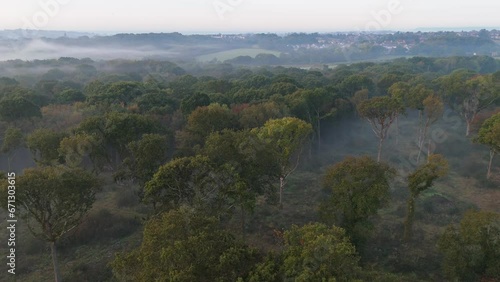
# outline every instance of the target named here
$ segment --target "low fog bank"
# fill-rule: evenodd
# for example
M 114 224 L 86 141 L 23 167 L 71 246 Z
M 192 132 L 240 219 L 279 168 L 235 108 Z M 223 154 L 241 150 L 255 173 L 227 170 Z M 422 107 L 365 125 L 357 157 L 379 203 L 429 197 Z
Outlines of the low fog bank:
M 62 57 L 71 57 L 80 59 L 85 58 L 91 58 L 95 60 L 130 59 L 138 60 L 150 58 L 162 59 L 169 59 L 174 58 L 181 54 L 179 52 L 165 49 L 160 49 L 152 46 L 132 47 L 108 46 L 97 46 L 93 47 L 81 46 L 71 46 L 53 43 L 48 42 L 40 39 L 36 39 L 20 44 L 6 43 L 0 45 L 0 61 L 15 60 L 24 60 L 28 61 L 35 60 L 56 59 Z

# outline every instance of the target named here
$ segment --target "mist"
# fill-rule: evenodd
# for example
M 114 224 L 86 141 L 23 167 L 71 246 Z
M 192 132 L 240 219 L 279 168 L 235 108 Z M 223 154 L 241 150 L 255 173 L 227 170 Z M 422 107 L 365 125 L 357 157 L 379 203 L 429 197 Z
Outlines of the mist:
M 180 54 L 174 51 L 164 50 L 150 46 L 141 46 L 132 48 L 122 47 L 95 47 L 69 46 L 45 41 L 41 39 L 35 39 L 28 42 L 17 45 L 5 46 L 0 46 L 0 61 L 15 60 L 25 60 L 27 61 L 36 60 L 57 59 L 61 57 L 71 57 L 80 59 L 85 58 L 91 58 L 95 60 L 130 59 L 137 60 L 151 57 L 164 58 L 174 58 Z

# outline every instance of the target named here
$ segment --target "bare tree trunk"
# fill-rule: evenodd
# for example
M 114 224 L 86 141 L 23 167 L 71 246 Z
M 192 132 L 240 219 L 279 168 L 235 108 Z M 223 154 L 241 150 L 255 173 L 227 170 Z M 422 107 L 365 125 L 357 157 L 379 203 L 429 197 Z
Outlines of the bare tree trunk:
M 432 146 L 431 141 L 432 143 L 431 138 L 429 138 L 429 141 L 427 151 L 427 163 L 429 163 L 429 158 L 431 154 L 431 144 Z
M 399 143 L 399 117 L 396 117 L 396 142 L 395 142 L 397 146 Z
M 404 239 L 405 241 L 409 241 L 411 239 L 412 235 L 412 229 L 414 216 L 415 206 L 415 197 L 411 194 L 409 200 L 408 198 L 407 207 L 407 215 L 404 224 Z
M 471 120 L 470 122 L 467 118 L 466 120 L 466 136 L 467 138 L 470 134 L 470 128 Z
M 416 163 L 417 166 L 419 163 L 420 158 L 422 149 L 422 141 L 419 140 L 418 153 Z
M 241 205 L 241 226 L 243 239 L 245 239 L 246 235 L 245 228 L 245 211 L 243 205 Z
M 57 259 L 56 249 L 55 242 L 50 242 L 50 246 L 52 259 L 54 272 L 55 278 L 55 282 L 59 282 L 62 281 L 60 277 L 60 273 L 58 264 Z
M 318 144 L 318 151 L 320 150 L 321 146 L 321 130 L 319 116 L 318 114 L 317 128 L 317 132 Z
M 381 158 L 381 153 L 384 139 L 382 138 L 380 138 L 379 143 L 378 149 L 378 153 L 377 162 L 380 162 Z
M 418 153 L 416 162 L 417 166 L 419 163 L 424 140 L 424 130 L 423 119 L 423 115 L 422 111 L 419 111 L 419 124 L 418 135 L 419 133 L 418 140 Z
M 487 175 L 487 179 L 490 179 L 491 175 L 491 169 L 493 160 L 495 153 L 493 150 L 490 150 L 490 158 L 488 168 Z
M 282 197 L 283 192 L 285 183 L 284 182 L 284 178 L 282 175 L 280 178 L 279 196 L 279 205 L 281 210 L 283 208 Z

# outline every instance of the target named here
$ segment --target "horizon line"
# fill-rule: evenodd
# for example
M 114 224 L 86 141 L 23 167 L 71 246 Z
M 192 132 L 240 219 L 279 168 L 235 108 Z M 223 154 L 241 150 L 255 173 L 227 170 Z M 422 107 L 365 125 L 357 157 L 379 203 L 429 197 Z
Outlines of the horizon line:
M 228 35 L 255 34 L 288 34 L 299 33 L 312 34 L 317 33 L 321 34 L 344 33 L 351 33 L 358 34 L 362 33 L 369 34 L 383 33 L 400 32 L 467 32 L 485 30 L 489 31 L 500 30 L 500 27 L 419 27 L 421 28 L 392 30 L 393 29 L 371 31 L 355 30 L 336 30 L 328 31 L 322 30 L 312 31 L 314 30 L 306 31 L 230 31 L 157 31 L 159 30 L 151 31 L 142 30 L 138 31 L 107 31 L 103 30 L 99 31 L 85 30 L 73 30 L 51 29 L 24 29 L 20 28 L 14 29 L 2 29 L 3 32 L 10 31 L 47 32 L 58 32 L 85 33 L 95 35 L 111 36 L 121 34 L 167 34 L 178 33 L 184 35 L 217 35 L 221 34 Z

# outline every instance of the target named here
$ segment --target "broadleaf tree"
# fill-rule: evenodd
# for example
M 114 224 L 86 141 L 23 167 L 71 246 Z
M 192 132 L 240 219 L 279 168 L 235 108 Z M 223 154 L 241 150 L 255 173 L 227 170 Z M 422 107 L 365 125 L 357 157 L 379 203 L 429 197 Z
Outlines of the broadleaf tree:
M 488 164 L 487 175 L 488 180 L 491 176 L 491 170 L 494 157 L 496 154 L 500 153 L 500 113 L 497 113 L 486 120 L 481 127 L 478 135 L 475 139 L 476 142 L 480 143 L 489 147 L 490 149 L 490 156 Z
M 407 214 L 404 225 L 405 225 L 404 232 L 404 239 L 407 240 L 411 239 L 414 219 L 415 207 L 416 200 L 421 193 L 433 186 L 435 180 L 446 175 L 447 175 L 449 168 L 448 163 L 442 155 L 435 154 L 437 155 L 430 155 L 426 164 L 420 166 L 412 173 L 408 177 L 408 186 L 410 193 L 407 203 Z
M 362 101 L 357 108 L 359 115 L 370 123 L 373 131 L 379 140 L 377 159 L 380 163 L 383 143 L 388 135 L 388 132 L 391 126 L 399 114 L 403 111 L 402 104 L 396 99 L 386 96 L 381 97 L 374 97 L 370 99 Z
M 58 265 L 56 243 L 66 234 L 75 227 L 79 225 L 85 215 L 91 208 L 95 200 L 95 194 L 99 186 L 99 181 L 90 173 L 81 169 L 70 169 L 62 167 L 38 167 L 24 170 L 23 175 L 18 176 L 16 180 L 16 201 L 20 204 L 19 215 L 26 223 L 29 229 L 34 236 L 49 243 L 50 246 L 55 278 L 55 281 L 61 281 L 61 277 Z M 7 194 L 8 186 L 2 186 L 2 194 Z
M 370 216 L 375 215 L 380 208 L 388 201 L 390 194 L 390 182 L 395 175 L 395 171 L 387 165 L 383 163 L 379 163 L 369 157 L 366 156 L 362 157 L 348 157 L 341 162 L 327 168 L 323 181 L 323 188 L 328 195 L 322 203 L 320 207 L 320 213 L 323 220 L 330 224 L 340 224 L 353 239 L 357 243 L 362 242 L 368 230 L 365 227 Z
M 272 146 L 275 151 L 280 170 L 279 177 L 279 203 L 281 207 L 283 203 L 283 193 L 288 176 L 296 170 L 299 164 L 302 148 L 309 135 L 312 133 L 312 126 L 304 121 L 297 118 L 289 117 L 279 119 L 273 119 L 266 122 L 263 127 L 258 128 L 254 130 L 261 139 Z

